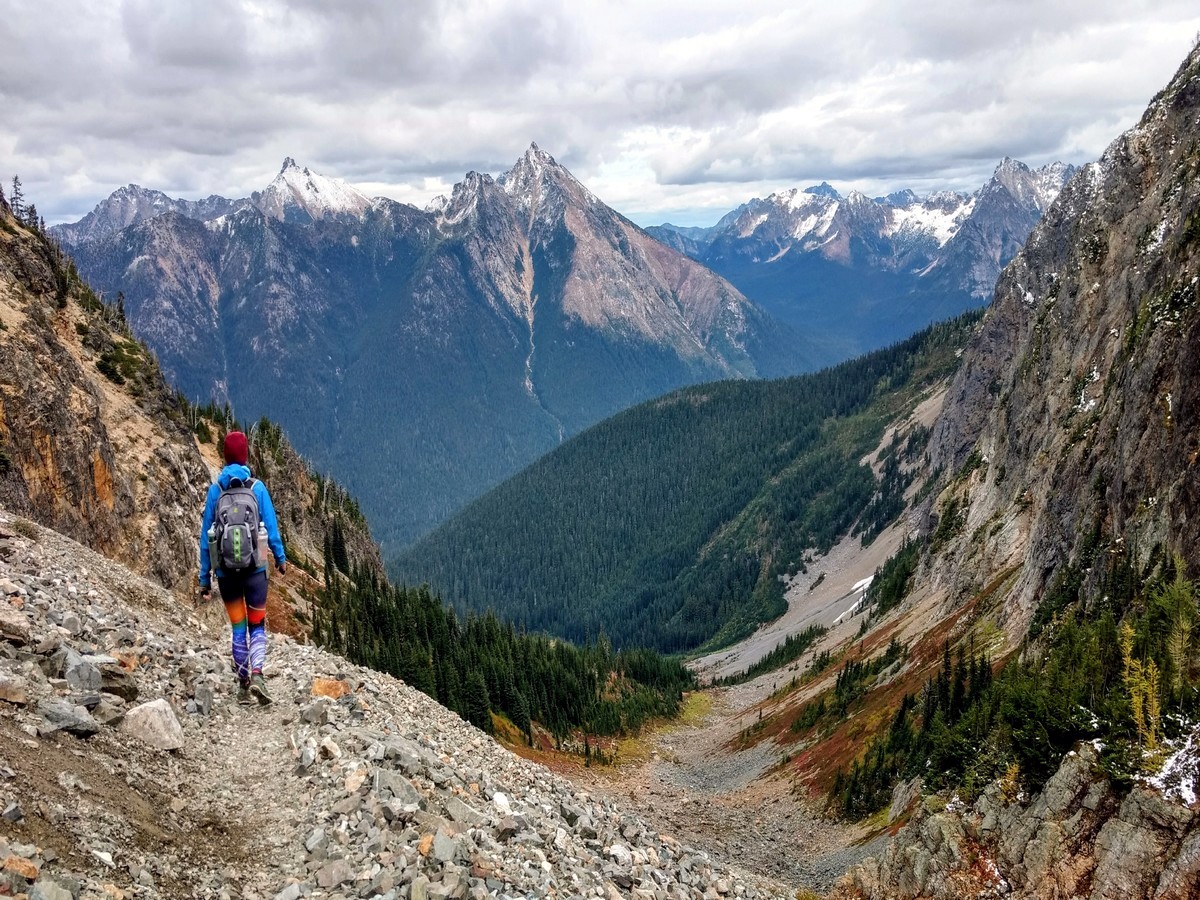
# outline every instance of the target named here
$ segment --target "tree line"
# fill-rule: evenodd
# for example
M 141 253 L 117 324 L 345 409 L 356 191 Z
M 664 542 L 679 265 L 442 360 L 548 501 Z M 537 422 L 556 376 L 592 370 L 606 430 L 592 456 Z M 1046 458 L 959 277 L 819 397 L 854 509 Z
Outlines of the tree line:
M 493 731 L 493 715 L 505 716 L 533 743 L 535 721 L 561 742 L 578 730 L 591 735 L 617 735 L 637 732 L 649 719 L 676 716 L 684 691 L 695 687 L 694 676 L 679 662 L 644 649 L 617 651 L 602 637 L 582 647 L 544 635 L 527 633 L 489 613 L 461 618 L 426 587 L 395 586 L 375 572 L 357 566 L 344 576 L 331 558 L 326 560 L 324 592 L 314 618 L 312 634 L 316 641 L 358 663 L 398 676 L 485 731 Z

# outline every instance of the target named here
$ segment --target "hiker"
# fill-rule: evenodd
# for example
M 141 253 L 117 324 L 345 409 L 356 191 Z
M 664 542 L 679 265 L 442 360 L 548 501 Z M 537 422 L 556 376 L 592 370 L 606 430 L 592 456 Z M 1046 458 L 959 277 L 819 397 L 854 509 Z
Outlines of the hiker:
M 232 655 L 238 682 L 237 701 L 248 706 L 252 694 L 262 706 L 272 702 L 262 674 L 266 653 L 267 566 L 269 552 L 280 575 L 286 572 L 286 559 L 273 505 L 265 485 L 253 477 L 247 465 L 248 443 L 244 432 L 234 431 L 226 435 L 222 446 L 226 465 L 208 491 L 200 536 L 200 578 L 201 600 L 207 602 L 211 597 L 211 575 L 215 574 L 221 596 L 232 627 Z

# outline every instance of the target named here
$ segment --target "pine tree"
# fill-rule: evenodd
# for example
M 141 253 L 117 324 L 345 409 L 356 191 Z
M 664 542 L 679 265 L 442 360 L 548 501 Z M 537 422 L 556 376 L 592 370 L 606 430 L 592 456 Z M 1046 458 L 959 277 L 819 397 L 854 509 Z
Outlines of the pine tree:
M 490 704 L 486 682 L 482 673 L 477 669 L 472 671 L 468 677 L 466 687 L 466 719 L 487 733 L 492 733 L 492 725 L 490 713 Z
M 12 188 L 9 201 L 9 204 L 13 214 L 19 221 L 23 221 L 24 209 L 24 199 L 19 176 L 14 175 L 12 182 Z

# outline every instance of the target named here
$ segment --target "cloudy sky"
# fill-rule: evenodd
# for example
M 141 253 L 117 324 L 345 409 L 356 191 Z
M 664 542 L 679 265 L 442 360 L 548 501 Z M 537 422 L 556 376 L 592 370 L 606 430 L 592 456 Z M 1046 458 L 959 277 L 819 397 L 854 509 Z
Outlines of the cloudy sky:
M 374 194 L 423 205 L 471 170 L 500 174 L 534 141 L 568 167 L 602 199 L 640 223 L 706 224 L 753 196 L 824 180 L 877 195 L 900 187 L 976 189 L 1005 154 L 1032 163 L 1089 161 L 1136 118 L 1181 63 L 1200 31 L 1200 7 L 1192 0 L 918 0 L 842 0 L 838 2 L 547 0 L 0 0 L 0 180 L 17 173 L 47 222 L 77 220 L 116 187 L 133 182 L 180 197 L 245 196 L 271 181 L 285 156 Z

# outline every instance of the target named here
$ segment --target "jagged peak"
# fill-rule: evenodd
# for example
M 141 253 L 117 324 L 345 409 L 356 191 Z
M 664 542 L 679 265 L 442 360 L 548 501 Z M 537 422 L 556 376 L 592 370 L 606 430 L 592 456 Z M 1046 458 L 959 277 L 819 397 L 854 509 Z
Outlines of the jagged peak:
M 310 219 L 317 220 L 333 215 L 359 215 L 371 206 L 371 200 L 345 181 L 315 172 L 306 167 L 301 168 L 292 157 L 286 157 L 280 170 L 273 181 L 262 192 L 254 193 L 252 201 L 264 214 L 280 220 L 290 219 L 300 211 Z
M 803 192 L 809 194 L 829 197 L 833 199 L 842 199 L 841 194 L 826 181 L 822 181 L 820 184 L 811 186 L 804 188 Z
M 496 181 L 508 194 L 518 194 L 525 193 L 535 184 L 550 175 L 557 180 L 575 180 L 566 169 L 557 162 L 552 155 L 538 146 L 536 142 L 532 142 L 529 147 L 512 168 L 499 177 Z
M 907 207 L 915 204 L 920 203 L 920 199 L 916 193 L 910 188 L 905 188 L 900 190 L 892 192 L 881 198 L 877 198 L 877 202 L 886 203 L 896 207 Z

